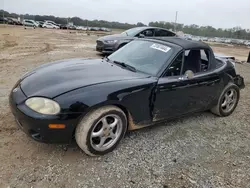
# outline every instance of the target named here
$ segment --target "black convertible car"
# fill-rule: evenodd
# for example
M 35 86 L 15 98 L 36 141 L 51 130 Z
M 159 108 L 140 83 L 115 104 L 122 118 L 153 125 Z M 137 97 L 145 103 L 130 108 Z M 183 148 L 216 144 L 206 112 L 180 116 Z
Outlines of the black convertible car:
M 50 143 L 68 143 L 74 138 L 81 149 L 90 155 L 102 155 L 113 150 L 123 137 L 127 130 L 139 129 L 169 119 L 200 111 L 210 110 L 220 116 L 229 116 L 237 106 L 240 96 L 240 89 L 245 87 L 243 77 L 237 75 L 233 64 L 229 61 L 221 59 L 215 57 L 210 47 L 206 44 L 172 37 L 174 38 L 155 38 L 134 40 L 106 58 L 100 59 L 80 59 L 64 60 L 43 65 L 23 76 L 15 85 L 9 96 L 10 106 L 20 128 L 35 140 Z

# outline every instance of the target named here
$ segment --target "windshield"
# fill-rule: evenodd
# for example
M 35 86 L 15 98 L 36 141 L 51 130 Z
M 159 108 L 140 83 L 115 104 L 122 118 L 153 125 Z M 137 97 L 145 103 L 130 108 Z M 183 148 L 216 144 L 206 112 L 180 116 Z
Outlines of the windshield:
M 135 28 L 133 28 L 125 31 L 120 34 L 127 36 L 131 36 L 134 37 L 137 33 L 138 35 L 138 31 L 139 32 L 143 29 L 139 27 Z
M 155 76 L 160 71 L 162 67 L 170 57 L 172 53 L 173 50 L 169 47 L 168 46 L 157 43 L 156 43 L 149 41 L 137 40 L 129 43 L 122 48 L 112 54 L 108 57 L 110 60 L 114 62 L 114 61 L 127 64 L 128 65 L 133 67 L 138 71 L 146 73 Z

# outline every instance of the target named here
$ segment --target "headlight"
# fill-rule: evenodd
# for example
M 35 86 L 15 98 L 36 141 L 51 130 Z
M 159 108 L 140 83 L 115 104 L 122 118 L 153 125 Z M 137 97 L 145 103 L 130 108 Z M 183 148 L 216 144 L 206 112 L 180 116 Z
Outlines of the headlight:
M 116 43 L 118 41 L 116 40 L 108 40 L 106 41 L 105 42 L 105 43 L 112 44 Z
M 27 99 L 25 102 L 26 105 L 33 110 L 39 113 L 49 115 L 54 115 L 59 113 L 60 111 L 60 107 L 58 103 L 52 100 L 45 98 L 37 97 L 34 97 Z

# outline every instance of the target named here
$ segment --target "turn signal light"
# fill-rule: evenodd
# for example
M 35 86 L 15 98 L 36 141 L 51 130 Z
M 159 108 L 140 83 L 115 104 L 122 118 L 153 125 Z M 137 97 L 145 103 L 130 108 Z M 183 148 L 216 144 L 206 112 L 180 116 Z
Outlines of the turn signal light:
M 63 124 L 49 124 L 48 128 L 49 127 L 51 129 L 64 129 L 65 127 L 65 125 Z

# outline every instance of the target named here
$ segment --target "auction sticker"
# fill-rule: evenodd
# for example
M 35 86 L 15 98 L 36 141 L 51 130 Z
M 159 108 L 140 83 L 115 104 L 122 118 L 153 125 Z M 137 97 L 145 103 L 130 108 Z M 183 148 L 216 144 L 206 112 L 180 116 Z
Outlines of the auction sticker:
M 155 44 L 155 43 L 149 47 L 151 48 L 162 51 L 163 52 L 167 53 L 171 48 L 167 46 L 159 44 Z

